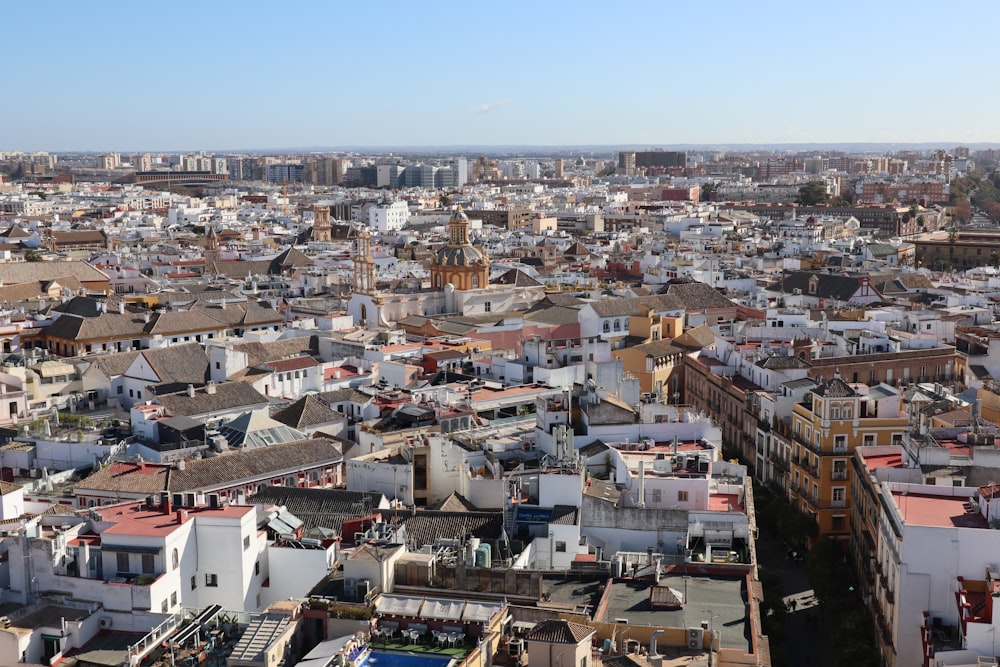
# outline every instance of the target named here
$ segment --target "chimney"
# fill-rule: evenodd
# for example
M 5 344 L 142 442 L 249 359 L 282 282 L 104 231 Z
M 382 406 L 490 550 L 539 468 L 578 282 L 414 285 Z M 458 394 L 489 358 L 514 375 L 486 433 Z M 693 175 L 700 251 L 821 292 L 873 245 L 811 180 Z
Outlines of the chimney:
M 161 492 L 160 496 L 161 508 L 164 515 L 170 515 L 172 511 L 172 506 L 171 504 L 169 492 L 163 491 L 165 492 Z
M 118 309 L 119 313 L 123 315 L 125 312 L 125 303 L 124 301 L 120 301 L 118 305 Z
M 640 460 L 638 464 L 638 499 L 637 506 L 641 508 L 645 507 L 644 492 L 645 488 L 644 473 L 645 460 Z
M 177 525 L 182 525 L 186 521 L 188 517 L 188 511 L 185 509 L 180 509 L 176 510 Z
M 213 396 L 216 392 L 216 386 L 213 381 L 209 380 L 206 385 L 205 388 L 206 393 Z
M 147 310 L 144 314 L 144 322 L 149 324 L 150 320 L 150 312 Z
M 193 384 L 188 384 L 187 389 L 187 394 L 189 398 L 194 398 L 195 396 L 195 389 Z

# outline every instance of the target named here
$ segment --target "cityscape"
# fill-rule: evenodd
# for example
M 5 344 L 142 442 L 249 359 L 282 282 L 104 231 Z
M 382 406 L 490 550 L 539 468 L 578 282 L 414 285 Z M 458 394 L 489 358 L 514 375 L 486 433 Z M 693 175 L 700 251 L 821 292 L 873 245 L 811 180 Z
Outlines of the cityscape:
M 771 0 L 755 5 L 536 3 L 351 6 L 317 1 L 177 3 L 154 10 L 112 0 L 102 5 L 23 3 L 5 7 L 5 97 L 0 127 L 0 665 L 83 667 L 998 667 L 1000 659 L 1000 321 L 1000 95 L 982 84 L 1000 6 L 982 2 L 948 11 L 924 1 L 814 6 Z

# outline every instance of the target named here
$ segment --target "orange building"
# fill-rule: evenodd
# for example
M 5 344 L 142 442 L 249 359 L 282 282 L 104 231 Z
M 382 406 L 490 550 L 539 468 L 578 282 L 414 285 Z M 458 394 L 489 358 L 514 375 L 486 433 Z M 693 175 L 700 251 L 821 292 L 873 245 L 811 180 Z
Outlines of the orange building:
M 489 261 L 485 252 L 473 246 L 469 236 L 469 220 L 459 204 L 449 222 L 449 240 L 447 245 L 437 251 L 432 258 L 431 275 L 433 287 L 439 289 L 450 283 L 458 290 L 467 290 L 485 288 L 489 283 Z

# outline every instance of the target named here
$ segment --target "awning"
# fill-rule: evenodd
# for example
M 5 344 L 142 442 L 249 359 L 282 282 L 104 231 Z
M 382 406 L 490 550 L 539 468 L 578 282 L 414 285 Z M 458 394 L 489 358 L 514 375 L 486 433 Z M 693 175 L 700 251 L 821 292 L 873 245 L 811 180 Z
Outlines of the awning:
M 465 605 L 465 601 L 459 600 L 437 599 L 429 598 L 424 600 L 422 612 L 422 617 L 427 619 L 450 620 L 458 620 L 462 618 L 462 613 Z
M 414 617 L 419 617 L 423 600 L 422 598 L 418 597 L 392 595 L 383 594 L 379 599 L 376 605 L 376 612 L 383 615 Z
M 466 603 L 465 609 L 462 618 L 463 621 L 472 622 L 487 622 L 497 613 L 503 609 L 503 604 L 495 603 L 470 602 Z

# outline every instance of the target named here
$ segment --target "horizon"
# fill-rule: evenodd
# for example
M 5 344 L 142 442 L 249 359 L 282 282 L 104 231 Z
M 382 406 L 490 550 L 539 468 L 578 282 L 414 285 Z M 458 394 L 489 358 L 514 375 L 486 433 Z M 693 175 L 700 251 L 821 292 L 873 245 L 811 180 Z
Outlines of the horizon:
M 311 147 L 652 146 L 907 144 L 963 145 L 1000 143 L 1000 128 L 994 119 L 1000 93 L 986 84 L 975 64 L 993 62 L 991 27 L 1000 19 L 1000 3 L 942 9 L 928 0 L 900 4 L 848 1 L 832 8 L 777 0 L 750 5 L 732 0 L 716 3 L 709 15 L 703 7 L 643 1 L 614 7 L 588 0 L 568 5 L 540 5 L 514 0 L 499 7 L 444 3 L 418 7 L 395 1 L 376 7 L 303 0 L 279 7 L 257 0 L 196 3 L 186 0 L 154 7 L 114 0 L 96 6 L 48 1 L 6 6 L 5 17 L 12 27 L 0 50 L 8 63 L 6 121 L 0 129 L 0 151 L 99 152 L 182 152 L 195 145 L 233 153 L 247 146 Z M 931 19 L 935 33 L 924 38 Z

